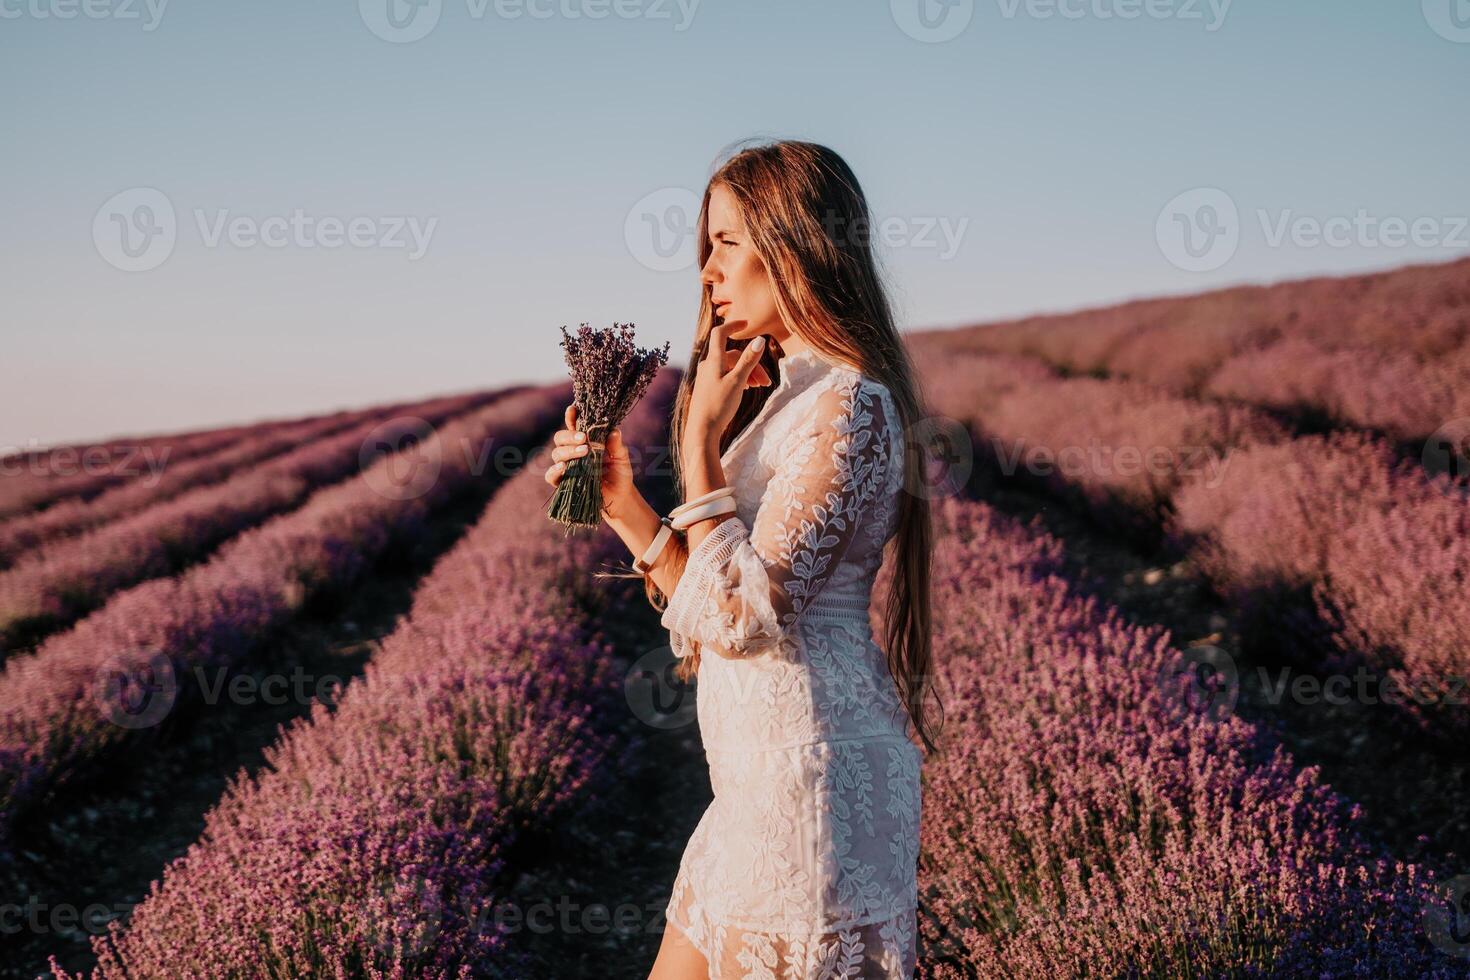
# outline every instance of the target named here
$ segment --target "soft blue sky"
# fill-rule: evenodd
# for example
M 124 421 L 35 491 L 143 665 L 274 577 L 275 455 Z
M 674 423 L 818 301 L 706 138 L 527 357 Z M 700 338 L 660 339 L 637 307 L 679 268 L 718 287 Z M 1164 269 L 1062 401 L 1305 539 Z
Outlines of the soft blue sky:
M 433 29 L 410 44 L 383 40 L 385 0 L 228 3 L 170 0 L 159 17 L 141 0 L 0 0 L 0 76 L 6 93 L 0 245 L 5 273 L 0 449 L 139 431 L 170 430 L 562 376 L 559 326 L 634 320 L 648 344 L 671 340 L 676 362 L 687 356 L 698 292 L 694 267 L 661 271 L 634 207 L 652 193 L 693 200 L 722 146 L 749 136 L 812 138 L 842 152 L 898 238 L 882 252 L 906 330 L 1213 286 L 1447 260 L 1468 250 L 1452 219 L 1470 214 L 1464 98 L 1470 76 L 1470 5 L 1464 0 L 1345 4 L 1340 0 L 1234 0 L 1220 17 L 1220 0 L 1133 0 L 1140 17 L 1122 20 L 1130 0 L 1060 1 L 979 0 L 955 38 L 930 44 L 906 33 L 916 1 L 795 3 L 785 0 L 601 0 L 433 0 L 417 14 L 397 0 L 400 23 Z M 297 209 L 311 219 L 369 217 L 373 241 L 401 216 L 431 230 L 421 258 L 402 248 L 208 245 L 198 219 L 290 217 Z M 1202 187 L 1222 189 L 1239 212 L 1239 250 L 1216 268 L 1192 272 L 1171 262 L 1156 230 L 1162 208 L 1179 194 Z M 156 268 L 127 272 L 108 262 L 121 238 L 104 203 L 134 187 L 160 190 L 176 214 L 176 244 Z M 1418 246 L 1390 247 L 1355 233 L 1347 247 L 1269 239 L 1258 213 L 1290 216 L 1430 220 Z M 959 235 L 950 255 L 941 228 Z

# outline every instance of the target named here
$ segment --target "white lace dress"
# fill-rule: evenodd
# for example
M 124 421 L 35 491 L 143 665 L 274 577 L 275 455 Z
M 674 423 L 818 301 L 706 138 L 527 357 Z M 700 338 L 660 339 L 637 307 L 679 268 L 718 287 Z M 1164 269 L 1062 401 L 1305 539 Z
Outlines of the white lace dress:
M 712 978 L 910 978 L 914 972 L 921 755 L 869 620 L 869 603 L 884 544 L 894 534 L 904 459 L 900 419 L 886 385 L 808 350 L 783 356 L 780 382 L 756 418 L 735 438 L 721 459 L 726 477 L 735 491 L 736 513 L 715 526 L 693 552 L 662 616 L 675 656 L 688 656 L 690 637 L 702 645 L 695 700 L 715 796 L 687 844 L 665 914 L 706 955 Z

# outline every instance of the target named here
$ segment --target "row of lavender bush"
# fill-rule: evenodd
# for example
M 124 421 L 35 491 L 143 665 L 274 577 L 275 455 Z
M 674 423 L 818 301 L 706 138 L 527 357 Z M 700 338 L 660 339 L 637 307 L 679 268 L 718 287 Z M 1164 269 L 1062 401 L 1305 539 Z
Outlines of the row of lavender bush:
M 1449 432 L 1455 419 L 1470 420 L 1470 345 L 1425 365 L 1409 354 L 1375 349 L 1322 349 L 1310 341 L 1289 336 L 1262 348 L 1244 351 L 1225 361 L 1203 386 L 1201 395 L 1253 404 L 1324 422 L 1329 426 L 1365 428 L 1404 443 L 1419 443 L 1443 429 Z
M 223 449 L 165 467 L 156 480 L 131 480 L 88 499 L 71 498 L 35 513 L 0 522 L 0 571 L 9 567 L 23 550 L 32 549 L 55 539 L 72 536 L 175 497 L 184 491 L 222 481 L 246 466 L 253 465 L 313 441 L 333 435 L 369 419 L 378 420 L 419 410 L 419 404 L 403 403 L 309 419 L 294 425 L 263 427 L 246 433 Z
M 241 439 L 252 438 L 308 419 L 301 418 L 248 424 L 196 432 L 110 440 L 102 443 L 80 444 L 17 452 L 0 458 L 0 520 L 42 509 L 65 499 L 87 500 L 106 490 L 155 471 L 167 472 L 168 467 L 229 447 Z
M 1141 535 L 1157 543 L 1176 492 L 1187 480 L 1216 481 L 1232 451 L 1242 447 L 1285 442 L 1289 433 L 1264 414 L 1244 406 L 1203 404 L 1141 382 L 1062 377 L 1036 359 L 1004 354 L 942 354 L 925 348 L 914 355 L 927 383 L 931 409 L 969 425 L 975 440 L 975 461 L 982 466 L 997 467 L 1005 477 L 1019 477 L 1073 502 L 1111 529 Z
M 548 488 L 537 465 L 503 487 L 474 528 L 437 565 L 415 595 L 412 610 L 332 710 L 321 704 L 291 727 L 268 752 L 267 767 L 251 778 L 242 771 L 207 819 L 203 838 L 167 868 L 128 922 L 93 940 L 100 964 L 92 977 L 349 976 L 437 978 L 527 975 L 510 933 L 515 921 L 496 909 L 514 869 L 516 844 L 528 829 L 553 824 L 615 776 L 616 739 L 608 722 L 621 700 L 621 674 L 594 629 L 623 603 L 643 600 L 627 589 L 594 588 L 588 572 L 622 548 L 608 530 L 568 537 L 546 518 Z M 664 438 L 672 372 L 664 372 L 623 428 L 629 445 L 653 445 Z
M 1448 263 L 1416 266 L 1360 276 L 1312 278 L 1266 286 L 1239 286 L 1192 295 L 1154 298 L 1064 314 L 1044 315 L 953 330 L 922 331 L 910 337 L 915 344 L 938 343 L 960 349 L 984 348 L 1034 356 L 1076 373 L 1117 375 L 1149 381 L 1180 391 L 1196 392 L 1231 356 L 1290 337 L 1308 341 L 1321 350 L 1368 349 L 1410 356 L 1428 366 L 1470 343 L 1470 258 Z
M 982 504 L 950 499 L 937 508 L 934 611 L 938 685 L 947 711 L 943 753 L 927 761 L 921 866 L 921 976 L 930 977 L 1470 976 L 1465 942 L 1452 934 L 1453 907 L 1439 925 L 1425 911 L 1442 908 L 1430 869 L 1389 860 L 1354 827 L 1359 812 L 1247 722 L 1193 701 L 1166 631 L 1129 625 L 1115 610 L 1075 591 L 1062 576 L 1062 546 L 1034 526 L 1025 529 Z
M 1453 480 L 1397 458 L 1391 447 L 1360 432 L 1293 438 L 1247 407 L 1197 404 L 1140 382 L 1057 377 L 1045 364 L 1012 355 L 964 354 L 938 359 L 928 350 L 917 357 L 927 368 L 931 407 L 970 426 L 981 463 L 1022 475 L 1077 503 L 1105 525 L 1146 535 L 1146 546 L 1164 542 L 1171 552 L 1190 555 L 1218 592 L 1245 612 L 1248 627 L 1272 629 L 1278 640 L 1296 635 L 1323 668 L 1364 663 L 1394 692 L 1384 699 L 1430 730 L 1442 729 L 1452 736 L 1470 727 L 1470 560 L 1470 499 Z M 1125 451 L 1153 465 L 1120 466 Z M 1323 648 L 1335 652 L 1338 663 L 1328 663 Z
M 315 491 L 353 475 L 383 447 L 413 437 L 424 421 L 434 425 L 502 396 L 497 392 L 437 399 L 417 407 L 414 414 L 367 418 L 345 431 L 302 446 L 263 465 L 242 470 L 222 482 L 198 488 L 72 538 L 60 540 L 28 553 L 0 575 L 0 648 L 32 643 L 103 604 L 115 591 L 155 577 L 172 574 L 234 536 L 270 516 L 291 510 Z
M 564 384 L 517 394 L 449 422 L 421 442 L 414 463 L 438 460 L 402 492 L 391 492 L 400 454 L 385 456 L 354 479 L 318 492 L 302 508 L 243 534 L 203 564 L 178 577 L 153 581 L 129 590 L 71 630 L 46 642 L 33 654 L 13 657 L 0 676 L 0 859 L 14 846 L 15 823 L 56 788 L 185 714 L 183 709 L 202 702 L 204 692 L 195 672 L 232 668 L 314 596 L 347 588 L 392 542 L 412 540 L 431 513 L 477 481 L 496 477 L 489 461 L 508 449 L 520 453 L 526 440 L 539 438 L 560 415 L 570 388 Z
M 1363 663 L 1381 675 L 1376 695 L 1401 706 L 1430 732 L 1461 739 L 1470 727 L 1470 499 L 1446 477 L 1430 475 L 1365 434 L 1348 432 L 1302 438 L 1282 445 L 1257 447 L 1233 454 L 1218 486 L 1185 485 L 1176 497 L 1170 531 L 1219 591 L 1247 612 L 1247 620 L 1319 658 L 1324 647 L 1337 653 L 1333 669 L 1346 670 Z
M 1158 384 L 1184 395 L 1230 399 L 1287 412 L 1335 425 L 1366 427 L 1407 443 L 1424 440 L 1456 420 L 1470 419 L 1470 260 L 1356 277 L 1314 279 L 1262 287 L 1238 287 L 1192 296 L 1143 300 L 1107 308 L 914 335 L 914 344 L 954 352 L 982 350 L 1037 357 L 1070 373 L 1134 379 Z

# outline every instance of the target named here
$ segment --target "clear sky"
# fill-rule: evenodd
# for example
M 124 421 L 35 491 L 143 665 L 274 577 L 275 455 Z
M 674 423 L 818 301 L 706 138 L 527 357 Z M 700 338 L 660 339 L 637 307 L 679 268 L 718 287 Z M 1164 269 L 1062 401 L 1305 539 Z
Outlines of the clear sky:
M 4 286 L 0 448 L 290 415 L 564 375 L 559 326 L 633 321 L 648 345 L 670 340 L 675 363 L 688 357 L 698 296 L 690 209 L 722 148 L 746 137 L 797 137 L 829 144 L 853 165 L 881 222 L 882 253 L 904 329 L 944 326 L 1161 293 L 1450 259 L 1468 251 L 1470 5 L 1463 0 L 946 0 L 314 0 L 0 0 L 0 76 L 5 89 L 1 240 Z

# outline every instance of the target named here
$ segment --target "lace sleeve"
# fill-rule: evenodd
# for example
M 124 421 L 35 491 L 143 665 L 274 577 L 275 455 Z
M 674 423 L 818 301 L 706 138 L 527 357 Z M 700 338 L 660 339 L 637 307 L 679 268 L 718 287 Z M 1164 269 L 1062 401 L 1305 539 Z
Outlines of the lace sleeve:
M 878 495 L 887 485 L 892 464 L 891 423 L 876 384 L 855 375 L 841 377 L 833 388 L 820 393 L 811 412 L 781 447 L 781 464 L 765 489 L 751 528 L 735 515 L 722 520 L 692 551 L 660 621 L 670 631 L 672 652 L 679 657 L 688 656 L 691 639 L 727 658 L 759 655 L 786 643 L 802 610 L 819 594 L 865 522 L 873 518 Z

